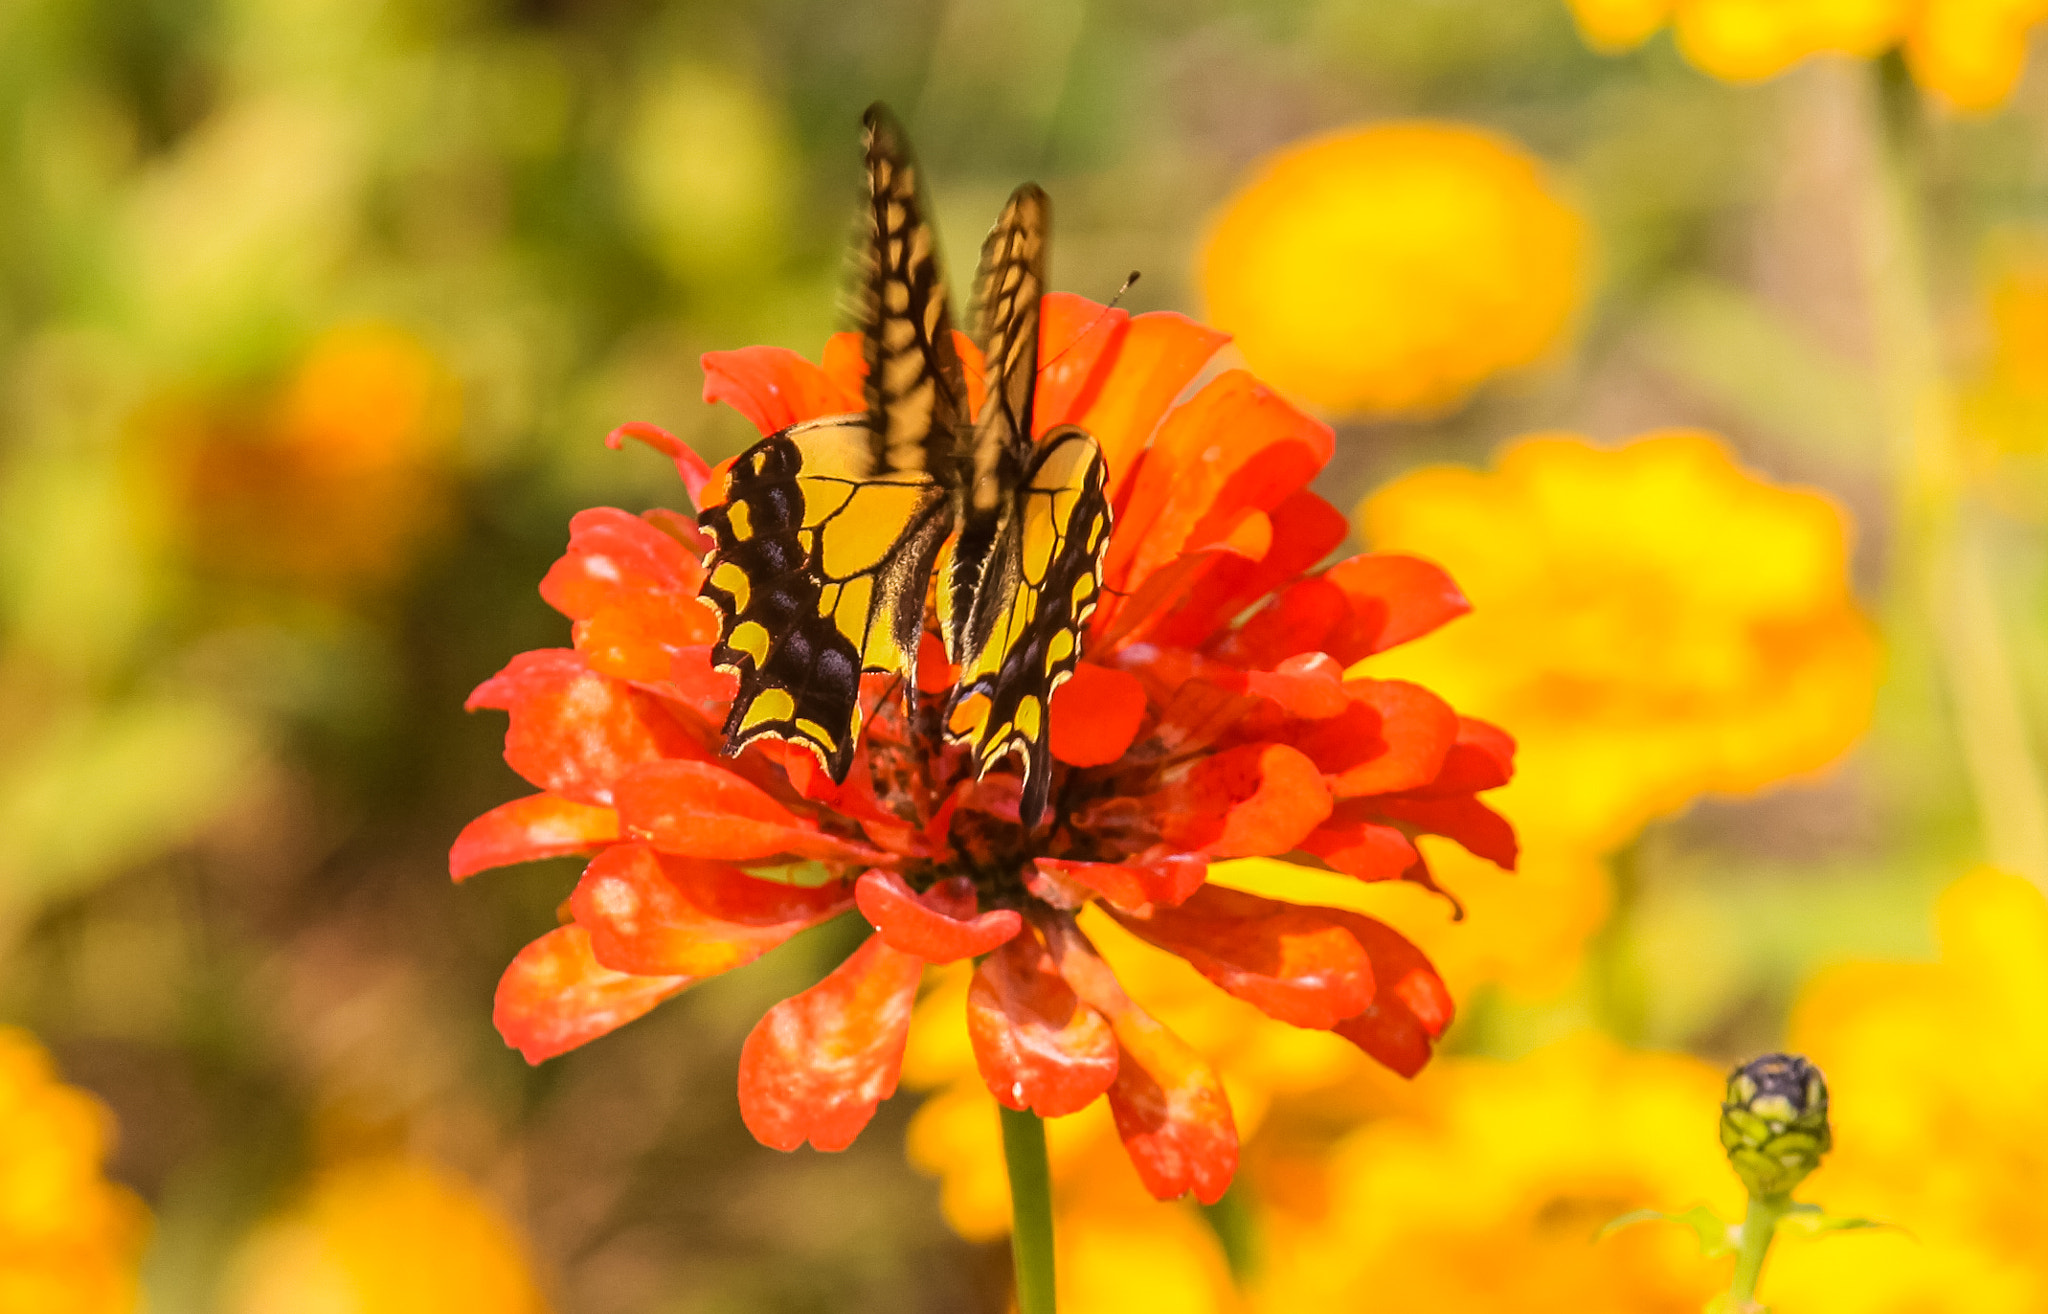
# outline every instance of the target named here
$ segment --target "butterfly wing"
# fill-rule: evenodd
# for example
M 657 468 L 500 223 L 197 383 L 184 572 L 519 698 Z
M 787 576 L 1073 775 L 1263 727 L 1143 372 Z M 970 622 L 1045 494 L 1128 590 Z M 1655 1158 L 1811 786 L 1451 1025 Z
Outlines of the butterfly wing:
M 860 294 L 860 321 L 868 370 L 862 412 L 793 425 L 756 444 L 733 461 L 721 503 L 705 508 L 701 522 L 715 540 L 701 594 L 721 618 L 713 663 L 740 678 L 726 726 L 724 752 L 735 755 L 756 738 L 779 738 L 808 747 L 837 781 L 845 779 L 860 727 L 859 684 L 862 671 L 909 672 L 913 667 L 933 560 L 954 522 L 955 453 L 967 411 L 964 375 L 952 337 L 946 290 L 913 163 L 899 127 L 879 105 L 867 117 L 868 220 Z
M 1013 749 L 1023 750 L 1024 782 L 1020 816 L 1027 826 L 1035 826 L 1048 800 L 1051 778 L 1049 709 L 1052 695 L 1079 663 L 1081 632 L 1098 601 L 1102 561 L 1108 543 L 1111 513 L 1106 494 L 1106 466 L 1095 440 L 1076 426 L 1061 426 L 1038 445 L 1019 485 L 1010 496 L 1011 509 L 991 547 L 963 629 L 961 673 L 945 723 L 948 738 L 971 745 L 983 773 Z

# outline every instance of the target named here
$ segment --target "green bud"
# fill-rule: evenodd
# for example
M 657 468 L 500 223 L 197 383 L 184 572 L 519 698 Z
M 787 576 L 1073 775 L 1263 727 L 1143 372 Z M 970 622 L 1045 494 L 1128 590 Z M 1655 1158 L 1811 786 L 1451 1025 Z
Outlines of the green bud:
M 1762 1198 L 1784 1198 L 1813 1170 L 1832 1146 L 1826 1085 L 1820 1071 L 1802 1056 L 1770 1053 L 1736 1069 L 1730 1075 L 1720 1122 L 1720 1138 L 1732 1166 L 1752 1194 Z

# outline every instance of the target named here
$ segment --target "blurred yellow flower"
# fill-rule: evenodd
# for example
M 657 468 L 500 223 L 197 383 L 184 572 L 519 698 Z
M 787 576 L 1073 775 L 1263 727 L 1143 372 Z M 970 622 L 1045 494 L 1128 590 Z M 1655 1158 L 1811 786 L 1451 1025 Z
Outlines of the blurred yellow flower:
M 1208 320 L 1232 334 L 1251 368 L 1283 390 L 1327 412 L 1357 414 L 1424 413 L 1454 406 L 1495 373 L 1535 362 L 1561 339 L 1583 293 L 1586 236 L 1583 220 L 1559 196 L 1538 160 L 1498 135 L 1448 122 L 1404 122 L 1350 129 L 1291 146 L 1264 161 L 1217 217 L 1199 261 Z
M 1847 965 L 1825 971 L 1804 990 L 1791 1019 L 1791 1043 L 1822 1067 L 1830 1086 L 1836 1149 L 1802 1193 L 1833 1211 L 1896 1222 L 1901 1231 L 1844 1235 L 1774 1253 L 1762 1293 L 1783 1314 L 2019 1314 L 2048 1308 L 2048 1212 L 2041 1185 L 2048 1180 L 2048 897 L 2017 876 L 1982 868 L 1944 892 L 1935 915 L 1942 955 L 1939 963 Z
M 243 1245 L 233 1268 L 229 1309 L 234 1314 L 439 1314 L 456 1309 L 468 1314 L 539 1314 L 546 1309 L 521 1237 L 498 1209 L 466 1181 L 415 1158 L 389 1157 L 352 1163 L 326 1170 L 299 1205 L 260 1227 Z
M 0 1314 L 115 1314 L 137 1308 L 137 1269 L 147 1229 L 147 1213 L 132 1193 L 106 1180 L 101 1166 L 112 1134 L 111 1117 L 93 1096 L 58 1082 L 47 1054 L 32 1037 L 18 1030 L 0 1028 Z
M 1595 48 L 1613 53 L 1642 43 L 1667 21 L 1672 24 L 1679 49 L 1700 70 L 1733 83 L 1769 79 L 1811 56 L 1829 53 L 1869 58 L 1901 45 L 1915 81 L 1959 110 L 1980 111 L 1996 108 L 2008 98 L 2024 67 L 2030 29 L 2048 14 L 2045 0 L 1568 0 L 1583 37 Z
M 1551 839 L 1597 853 L 1625 843 L 1650 818 L 1679 809 L 1701 794 L 1749 792 L 1827 766 L 1856 742 L 1869 720 L 1881 663 L 1878 639 L 1850 593 L 1846 516 L 1818 492 L 1779 487 L 1739 467 L 1723 445 L 1705 433 L 1667 431 L 1606 450 L 1566 434 L 1524 438 L 1505 450 L 1494 473 L 1440 466 L 1407 474 L 1369 497 L 1360 511 L 1374 549 L 1414 553 L 1447 567 L 1474 603 L 1474 614 L 1400 650 L 1368 660 L 1371 675 L 1423 678 L 1460 708 L 1513 729 L 1522 751 L 1515 781 L 1495 796 L 1533 851 Z
M 1742 1197 L 1713 1133 L 1723 1076 L 1704 1062 L 1681 1056 L 1626 1053 L 1602 1038 L 1586 1034 L 1513 1062 L 1450 1059 L 1421 1075 L 1411 1107 L 1364 1123 L 1320 1158 L 1294 1158 L 1285 1174 L 1268 1178 L 1264 1261 L 1252 1304 L 1259 1311 L 1379 1309 L 1491 1314 L 1500 1311 L 1567 1310 L 1695 1314 L 1727 1273 L 1700 1260 L 1692 1234 L 1677 1228 L 1634 1228 L 1594 1245 L 1592 1239 L 1603 1225 L 1626 1210 L 1706 1202 L 1738 1214 Z
M 332 329 L 315 340 L 288 376 L 269 392 L 253 398 L 190 396 L 166 399 L 145 410 L 136 423 L 150 458 L 169 462 L 170 517 L 198 565 L 211 572 L 316 591 L 387 583 L 408 564 L 415 548 L 442 515 L 443 470 L 459 410 L 454 380 L 440 360 L 411 334 L 388 324 L 363 324 Z

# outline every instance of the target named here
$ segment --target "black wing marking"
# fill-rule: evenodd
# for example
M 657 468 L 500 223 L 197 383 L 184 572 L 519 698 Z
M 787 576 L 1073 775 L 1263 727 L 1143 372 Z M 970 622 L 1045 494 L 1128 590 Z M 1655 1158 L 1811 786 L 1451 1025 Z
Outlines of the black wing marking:
M 1013 498 L 1014 510 L 995 543 L 962 633 L 965 655 L 945 726 L 948 738 L 971 745 L 982 773 L 1014 749 L 1023 751 L 1024 783 L 1020 814 L 1026 826 L 1036 826 L 1048 800 L 1052 770 L 1049 740 L 1051 698 L 1079 662 L 1082 630 L 1098 602 L 1102 561 L 1109 541 L 1111 513 L 1106 494 L 1106 467 L 1096 442 L 1078 427 L 1064 426 L 1046 435 Z
M 966 381 L 953 336 L 936 242 L 919 194 L 918 173 L 900 128 L 884 108 L 875 105 L 864 119 L 869 193 L 859 316 L 868 373 L 862 413 L 792 425 L 743 452 L 728 472 L 721 503 L 706 509 L 700 522 L 715 538 L 701 595 L 721 617 L 713 663 L 738 675 L 741 684 L 725 725 L 724 753 L 734 755 L 755 739 L 771 736 L 806 746 L 838 781 L 845 779 L 859 731 L 859 682 L 862 671 L 913 671 L 934 559 L 956 520 L 957 455 L 966 426 Z
M 868 374 L 865 389 L 868 427 L 876 434 L 876 470 L 923 471 L 950 485 L 954 481 L 958 447 L 969 422 L 965 376 L 953 336 L 947 290 L 936 242 L 921 195 L 920 174 L 900 127 L 886 108 L 878 104 L 869 109 L 864 120 L 869 188 L 867 239 L 859 301 L 859 322 Z
M 724 503 L 706 508 L 699 521 L 715 538 L 700 594 L 720 614 L 720 634 L 712 655 L 715 666 L 738 674 L 740 682 L 725 728 L 724 753 L 734 755 L 758 737 L 781 738 L 811 748 L 835 780 L 844 781 L 859 732 L 859 684 L 861 672 L 912 670 L 933 559 L 952 521 L 948 491 L 920 472 L 870 474 L 874 433 L 856 417 L 838 417 L 790 427 L 758 443 L 734 462 Z

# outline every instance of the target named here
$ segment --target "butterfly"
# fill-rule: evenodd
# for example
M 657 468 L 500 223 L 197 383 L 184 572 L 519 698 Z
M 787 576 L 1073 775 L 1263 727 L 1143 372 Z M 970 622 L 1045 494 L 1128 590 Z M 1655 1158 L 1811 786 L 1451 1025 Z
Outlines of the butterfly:
M 960 672 L 941 722 L 947 740 L 969 746 L 981 776 L 1014 751 L 1022 755 L 1021 821 L 1035 827 L 1050 797 L 1050 699 L 1080 661 L 1083 628 L 1096 606 L 1111 522 L 1104 459 L 1093 437 L 1069 424 L 1032 438 L 1041 298 L 1045 290 L 1050 204 L 1043 191 L 1030 183 L 1015 190 L 985 241 L 973 288 L 972 337 L 985 359 L 985 399 L 973 414 L 934 235 L 906 139 L 888 110 L 877 104 L 863 118 L 868 192 L 858 317 L 866 368 L 862 411 L 796 423 L 744 450 L 730 465 L 722 502 L 705 508 L 700 522 L 714 539 L 701 594 L 720 617 L 713 663 L 739 677 L 722 750 L 732 756 L 759 738 L 781 739 L 810 749 L 836 782 L 847 777 L 861 725 L 860 680 L 864 671 L 901 674 L 909 697 L 931 592 L 945 652 Z

